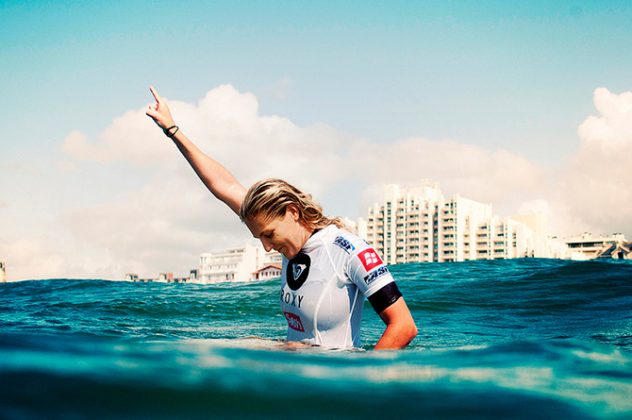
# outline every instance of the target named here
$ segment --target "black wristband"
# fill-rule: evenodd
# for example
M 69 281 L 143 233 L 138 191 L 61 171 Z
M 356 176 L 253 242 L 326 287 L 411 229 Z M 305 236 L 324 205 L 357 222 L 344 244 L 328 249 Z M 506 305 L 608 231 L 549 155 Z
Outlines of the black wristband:
M 177 132 L 178 132 L 179 128 L 177 125 L 173 125 L 173 126 L 164 129 L 163 131 L 166 136 L 170 138 L 173 138 Z M 175 128 L 175 131 L 172 133 L 169 131 Z

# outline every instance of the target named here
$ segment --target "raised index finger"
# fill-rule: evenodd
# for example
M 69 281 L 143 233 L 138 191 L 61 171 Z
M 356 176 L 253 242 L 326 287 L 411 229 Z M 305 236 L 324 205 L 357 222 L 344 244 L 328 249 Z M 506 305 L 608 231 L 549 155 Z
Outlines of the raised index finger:
M 150 91 L 157 102 L 161 102 L 161 98 L 160 96 L 153 86 L 150 86 Z

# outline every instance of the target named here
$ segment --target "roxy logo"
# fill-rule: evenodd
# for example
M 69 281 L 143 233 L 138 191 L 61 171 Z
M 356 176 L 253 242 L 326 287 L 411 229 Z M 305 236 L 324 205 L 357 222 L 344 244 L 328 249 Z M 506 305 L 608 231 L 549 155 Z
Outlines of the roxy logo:
M 299 316 L 290 312 L 285 312 L 286 311 L 283 312 L 287 320 L 289 328 L 302 332 L 304 332 L 304 328 L 302 324 L 302 322 Z
M 281 302 L 283 302 L 286 304 L 294 306 L 298 308 L 302 307 L 301 306 L 302 301 L 304 297 L 303 295 L 299 295 L 289 292 L 285 293 L 282 289 L 281 292 Z
M 293 264 L 293 274 L 294 280 L 298 280 L 303 272 L 307 266 L 306 264 Z
M 310 265 L 311 261 L 308 255 L 303 253 L 299 253 L 289 262 L 285 273 L 287 286 L 292 290 L 297 291 L 305 282 L 309 275 Z
M 358 256 L 364 267 L 367 272 L 383 263 L 381 259 L 373 249 L 370 248 L 366 250 L 359 253 Z

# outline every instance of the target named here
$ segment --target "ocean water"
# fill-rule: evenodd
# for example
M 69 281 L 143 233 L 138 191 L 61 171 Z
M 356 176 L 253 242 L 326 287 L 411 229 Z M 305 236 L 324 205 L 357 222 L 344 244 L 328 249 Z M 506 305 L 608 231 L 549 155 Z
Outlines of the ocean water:
M 0 284 L 0 418 L 215 418 L 232 417 L 303 418 L 353 417 L 374 418 L 632 418 L 632 264 L 628 262 L 578 262 L 532 259 L 433 264 L 409 264 L 390 267 L 419 326 L 419 335 L 405 351 L 371 352 L 384 326 L 367 303 L 363 323 L 364 348 L 356 351 L 290 350 L 283 343 L 287 325 L 278 308 L 279 281 L 210 285 L 146 283 L 57 279 Z

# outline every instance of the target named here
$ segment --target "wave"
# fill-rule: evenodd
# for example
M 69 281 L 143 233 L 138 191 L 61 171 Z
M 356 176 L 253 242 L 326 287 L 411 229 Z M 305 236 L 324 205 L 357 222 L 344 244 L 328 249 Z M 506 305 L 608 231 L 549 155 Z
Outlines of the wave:
M 88 337 L 59 338 L 53 335 L 0 335 L 0 373 L 8 386 L 0 396 L 0 417 L 56 415 L 62 417 L 155 417 L 237 417 L 251 415 L 295 418 L 299 410 L 306 417 L 355 417 L 393 415 L 393 407 L 397 407 L 397 415 L 463 418 L 481 417 L 552 418 L 564 415 L 572 418 L 623 417 L 632 412 L 632 404 L 629 400 L 632 360 L 629 355 L 603 346 L 568 341 L 556 342 L 521 341 L 477 347 L 443 348 L 397 352 L 324 352 L 311 349 L 288 351 L 279 341 L 262 339 L 149 341 Z M 35 399 L 39 404 L 26 404 Z
M 600 261 L 582 262 L 524 259 L 518 260 L 407 264 L 391 267 L 419 328 L 419 335 L 406 351 L 381 353 L 369 351 L 325 352 L 315 349 L 287 349 L 282 342 L 287 326 L 278 309 L 278 280 L 255 283 L 205 285 L 57 279 L 0 284 L 0 375 L 6 385 L 0 395 L 0 418 L 45 417 L 242 417 L 248 415 L 270 417 L 318 417 L 397 416 L 469 418 L 473 417 L 550 418 L 623 418 L 632 416 L 632 312 L 632 264 Z M 384 330 L 384 324 L 367 302 L 362 329 L 363 350 L 370 350 Z

